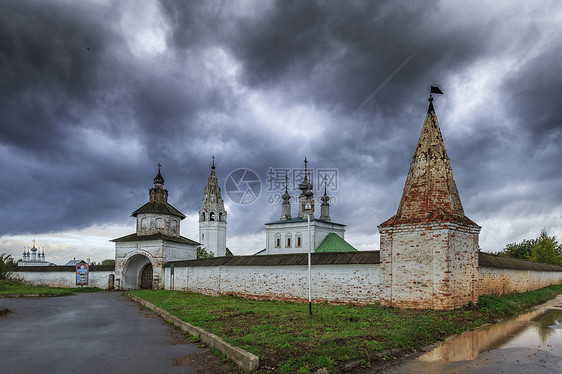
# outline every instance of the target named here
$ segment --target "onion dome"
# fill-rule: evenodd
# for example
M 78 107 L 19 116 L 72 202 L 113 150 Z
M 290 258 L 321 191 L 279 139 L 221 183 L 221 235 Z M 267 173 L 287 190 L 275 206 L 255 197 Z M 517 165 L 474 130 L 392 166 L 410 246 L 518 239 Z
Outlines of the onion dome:
M 160 172 L 161 164 L 158 164 L 158 173 L 154 179 L 154 183 L 155 185 L 158 184 L 163 185 L 164 183 L 164 179 L 161 174 Z
M 286 181 L 285 190 L 284 194 L 281 195 L 281 199 L 282 198 L 284 203 L 289 203 L 290 198 L 291 198 L 290 194 L 288 192 L 288 176 L 286 175 L 285 177 Z
M 309 181 L 308 176 L 308 174 L 307 166 L 308 162 L 306 156 L 304 162 L 305 164 L 304 177 L 303 181 L 299 184 L 299 188 L 302 192 L 302 195 L 304 195 L 306 191 L 311 190 L 312 190 L 313 187 L 311 182 Z

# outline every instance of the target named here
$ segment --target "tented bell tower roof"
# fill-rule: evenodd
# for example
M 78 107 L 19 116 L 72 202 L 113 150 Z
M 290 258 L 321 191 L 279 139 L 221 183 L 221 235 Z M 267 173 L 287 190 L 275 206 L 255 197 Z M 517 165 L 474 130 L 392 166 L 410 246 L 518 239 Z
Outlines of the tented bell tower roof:
M 465 215 L 453 175 L 449 158 L 447 154 L 437 118 L 433 105 L 433 99 L 430 95 L 428 111 L 413 156 L 400 203 L 396 215 L 379 226 L 384 227 L 405 224 L 427 223 L 435 221 L 442 222 L 452 222 L 472 226 L 479 226 Z

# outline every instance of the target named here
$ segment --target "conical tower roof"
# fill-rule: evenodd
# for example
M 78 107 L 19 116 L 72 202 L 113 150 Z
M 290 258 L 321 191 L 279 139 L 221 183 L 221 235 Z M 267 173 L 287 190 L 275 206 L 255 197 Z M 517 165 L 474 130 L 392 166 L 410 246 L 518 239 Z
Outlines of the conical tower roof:
M 409 224 L 433 222 L 453 222 L 473 226 L 478 225 L 465 216 L 463 208 L 453 175 L 449 158 L 447 154 L 437 118 L 432 102 L 434 98 L 430 97 L 429 107 L 411 163 L 397 214 L 380 225 L 381 227 L 403 224 Z
M 218 179 L 215 172 L 214 157 L 213 158 L 213 163 L 211 168 L 211 172 L 206 186 L 204 192 L 204 197 L 202 202 L 201 211 L 212 211 L 216 213 L 222 212 L 227 213 L 225 212 L 224 203 L 221 194 L 221 190 L 219 186 Z

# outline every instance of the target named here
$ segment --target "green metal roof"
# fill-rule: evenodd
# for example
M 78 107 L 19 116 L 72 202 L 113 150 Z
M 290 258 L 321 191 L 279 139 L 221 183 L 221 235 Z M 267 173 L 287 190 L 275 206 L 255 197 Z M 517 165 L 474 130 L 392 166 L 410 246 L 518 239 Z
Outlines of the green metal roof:
M 144 205 L 132 213 L 132 216 L 136 217 L 138 214 L 147 213 L 152 213 L 170 215 L 179 217 L 184 220 L 185 216 L 170 204 L 166 202 L 149 202 Z
M 324 240 L 323 240 L 315 251 L 316 253 L 323 252 L 354 252 L 358 250 L 356 249 L 335 233 L 329 233 Z

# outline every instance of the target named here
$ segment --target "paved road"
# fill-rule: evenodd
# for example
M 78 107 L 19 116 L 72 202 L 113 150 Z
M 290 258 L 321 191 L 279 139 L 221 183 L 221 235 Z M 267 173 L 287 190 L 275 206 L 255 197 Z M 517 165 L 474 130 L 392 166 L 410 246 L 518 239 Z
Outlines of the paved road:
M 96 292 L 64 297 L 1 299 L 1 304 L 11 310 L 12 314 L 0 318 L 0 374 L 23 373 L 194 373 L 194 367 L 184 366 L 174 366 L 174 362 L 185 362 L 186 355 L 202 351 L 194 344 L 188 343 L 178 338 L 177 333 L 163 321 L 117 292 Z

